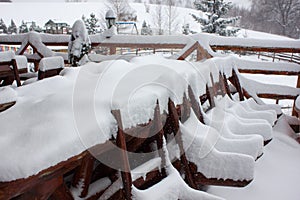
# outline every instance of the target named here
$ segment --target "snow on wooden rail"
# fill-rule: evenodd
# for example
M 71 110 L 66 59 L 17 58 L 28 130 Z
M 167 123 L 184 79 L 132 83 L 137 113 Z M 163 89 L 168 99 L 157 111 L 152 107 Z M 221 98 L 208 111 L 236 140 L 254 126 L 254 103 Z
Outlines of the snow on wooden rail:
M 150 48 L 159 49 L 163 48 L 176 49 L 181 49 L 197 42 L 210 54 L 214 54 L 212 50 L 222 49 L 227 50 L 234 48 L 236 48 L 231 50 L 248 50 L 255 51 L 278 52 L 289 52 L 300 53 L 300 42 L 296 40 L 284 40 L 280 41 L 274 40 L 265 40 L 255 39 L 239 38 L 221 37 L 202 33 L 197 35 L 189 36 L 143 36 L 121 35 L 115 35 L 109 38 L 107 38 L 101 34 L 97 35 L 90 35 L 92 46 L 102 46 L 111 48 L 111 53 L 114 54 L 117 47 L 122 48 Z M 28 45 L 32 46 L 35 52 L 41 57 L 53 56 L 54 53 L 47 46 L 67 46 L 71 36 L 65 35 L 55 35 L 32 32 L 29 33 L 16 35 L 0 35 L 0 44 L 13 45 L 21 45 L 18 54 L 23 54 Z M 35 59 L 39 59 L 37 56 Z

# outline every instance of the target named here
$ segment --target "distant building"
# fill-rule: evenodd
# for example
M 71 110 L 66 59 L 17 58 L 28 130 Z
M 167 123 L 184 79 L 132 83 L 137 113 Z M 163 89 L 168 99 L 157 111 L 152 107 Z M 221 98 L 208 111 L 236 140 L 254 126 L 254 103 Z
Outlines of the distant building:
M 71 30 L 70 25 L 69 26 L 66 22 L 62 22 L 50 20 L 44 25 L 45 27 L 45 33 L 54 34 L 66 34 L 70 33 Z

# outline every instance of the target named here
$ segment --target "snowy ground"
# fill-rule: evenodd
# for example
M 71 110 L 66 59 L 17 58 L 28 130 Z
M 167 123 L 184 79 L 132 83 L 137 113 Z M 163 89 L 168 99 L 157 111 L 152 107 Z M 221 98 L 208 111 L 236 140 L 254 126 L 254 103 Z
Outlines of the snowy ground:
M 298 200 L 300 195 L 299 185 L 300 175 L 299 171 L 300 165 L 300 146 L 292 139 L 281 133 L 275 132 L 274 135 L 275 136 L 271 143 L 265 147 L 264 154 L 256 163 L 255 170 L 255 178 L 247 187 L 243 188 L 221 187 L 210 187 L 208 191 L 210 193 L 231 200 L 264 200 L 268 199 L 277 200 L 281 200 L 285 199 L 292 200 Z

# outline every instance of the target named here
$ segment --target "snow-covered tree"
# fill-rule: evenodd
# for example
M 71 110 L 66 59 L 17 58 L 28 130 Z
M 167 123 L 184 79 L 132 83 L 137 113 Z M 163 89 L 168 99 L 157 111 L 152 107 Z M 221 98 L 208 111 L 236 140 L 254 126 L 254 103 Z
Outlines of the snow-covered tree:
M 157 34 L 159 35 L 163 35 L 164 33 L 164 29 L 163 29 L 165 26 L 165 16 L 163 11 L 162 2 L 161 0 L 155 0 L 156 4 L 157 4 L 156 9 L 151 12 L 151 14 L 153 17 L 153 21 L 155 26 L 157 30 Z
M 152 35 L 153 33 L 151 27 L 150 29 L 150 25 L 147 25 L 146 21 L 143 21 L 141 32 L 141 35 Z
M 252 20 L 255 24 L 254 28 L 257 30 L 264 31 L 272 33 L 279 34 L 292 37 L 299 38 L 300 18 L 300 0 L 252 0 L 252 8 L 251 6 Z
M 70 40 L 68 46 L 68 55 L 69 63 L 73 66 L 79 66 L 88 62 L 88 58 L 87 56 L 91 47 L 91 42 L 87 32 L 87 30 L 83 21 L 81 20 L 77 20 L 72 27 L 72 32 Z
M 19 29 L 19 33 L 25 33 L 29 32 L 29 30 L 26 23 L 23 21 L 22 21 L 20 26 Z
M 29 31 L 43 32 L 41 31 L 43 31 L 41 27 L 36 24 L 36 22 L 31 22 L 31 25 L 29 27 Z
M 8 28 L 8 33 L 11 34 L 15 33 L 16 35 L 17 31 L 17 27 L 14 21 L 12 20 L 11 19 L 11 23 Z
M 183 31 L 182 30 L 182 34 L 187 35 L 191 34 L 195 34 L 197 32 L 195 32 L 190 29 L 190 25 L 188 22 L 186 25 L 185 23 L 182 27 Z
M 109 4 L 108 7 L 114 11 L 117 17 L 117 20 L 122 21 L 136 21 L 137 17 L 136 11 L 129 5 L 128 0 L 107 0 Z
M 178 15 L 176 4 L 177 0 L 166 0 L 167 8 L 167 18 L 168 30 L 168 34 L 171 35 L 174 30 L 176 30 L 178 25 L 177 21 Z
M 86 19 L 85 24 L 89 35 L 90 34 L 96 34 L 97 32 L 97 28 L 100 26 L 97 24 L 99 20 L 96 17 L 94 13 L 91 13 L 90 16 L 90 18 Z
M 229 17 L 227 18 L 225 17 L 230 8 L 232 7 L 231 2 L 224 2 L 224 0 L 196 0 L 194 3 L 196 9 L 201 11 L 206 15 L 204 16 L 199 16 L 192 14 L 193 18 L 202 25 L 202 31 L 204 32 L 211 33 L 215 33 L 224 36 L 231 36 L 236 34 L 236 32 L 240 29 L 234 28 L 232 28 L 228 29 L 227 26 L 235 22 L 240 18 L 238 17 Z
M 6 25 L 2 18 L 0 20 L 0 33 L 6 33 L 7 35 L 8 31 L 7 26 Z

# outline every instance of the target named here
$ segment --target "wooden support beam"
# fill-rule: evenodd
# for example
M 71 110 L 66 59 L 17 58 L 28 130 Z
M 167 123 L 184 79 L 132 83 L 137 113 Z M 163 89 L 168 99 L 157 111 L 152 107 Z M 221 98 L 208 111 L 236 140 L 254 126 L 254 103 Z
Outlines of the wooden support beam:
M 289 70 L 284 71 L 270 70 L 271 69 L 266 70 L 262 69 L 238 69 L 240 73 L 258 74 L 275 75 L 299 75 L 300 72 L 294 71 L 287 71 Z
M 72 200 L 74 199 L 69 189 L 65 184 L 66 183 L 62 183 L 56 190 L 52 195 L 50 199 L 53 200 Z
M 206 86 L 206 97 L 207 97 L 211 108 L 214 107 L 215 107 L 215 104 L 213 96 L 214 97 L 213 89 L 207 86 L 209 85 L 206 85 Z
M 22 85 L 21 84 L 19 74 L 17 63 L 15 59 L 12 60 L 12 65 L 15 79 L 18 87 Z
M 299 117 L 298 114 L 298 113 L 295 107 L 296 105 L 295 106 L 296 97 L 294 101 L 292 115 L 295 116 Z M 297 81 L 296 88 L 300 88 L 300 75 L 298 75 Z
M 0 182 L 0 199 L 10 199 L 30 191 L 34 188 L 43 183 L 47 180 L 51 180 L 51 179 L 63 176 L 66 173 L 73 170 L 81 164 L 81 160 L 87 152 L 84 152 L 80 154 L 58 164 L 54 166 L 44 170 L 39 173 L 38 174 L 25 179 L 19 179 L 14 181 L 8 182 Z
M 37 199 L 40 200 L 47 200 L 57 189 L 57 188 L 63 184 L 63 178 L 62 176 L 60 177 L 55 177 L 51 179 L 47 180 L 45 180 L 28 192 L 16 198 L 19 200 Z
M 159 105 L 159 101 L 157 99 L 157 103 L 154 112 L 154 117 L 153 122 L 154 120 L 153 126 L 151 130 L 152 133 L 157 133 L 156 136 L 157 149 L 160 157 L 161 157 L 161 173 L 164 178 L 166 175 L 166 170 L 165 172 L 166 164 L 166 157 L 165 152 L 163 149 L 163 142 L 164 136 L 163 125 L 161 119 L 160 109 Z
M 193 91 L 191 87 L 192 86 L 188 86 L 188 91 L 189 97 L 191 104 L 193 110 L 198 119 L 201 123 L 204 123 L 204 119 L 203 114 L 201 111 L 201 109 L 199 103 L 197 101 Z
M 211 45 L 211 47 L 214 51 L 219 50 L 225 50 L 238 51 L 242 51 L 259 52 L 267 52 L 284 53 L 282 52 L 289 53 L 300 53 L 300 48 L 291 48 L 273 47 L 252 47 L 242 46 L 224 45 Z
M 122 162 L 121 171 L 121 175 L 123 183 L 123 189 L 126 200 L 131 200 L 132 198 L 131 189 L 132 191 L 132 179 L 130 171 L 131 171 L 128 157 L 126 144 L 125 137 L 123 130 L 123 128 L 120 110 L 115 110 L 111 112 L 114 116 L 117 122 L 118 126 L 118 131 L 116 141 L 117 146 L 121 149 L 121 153 L 120 158 Z
M 197 165 L 191 162 L 190 163 L 190 168 L 194 174 L 194 179 L 196 184 L 199 185 L 205 186 L 206 185 L 224 186 L 237 187 L 244 187 L 248 185 L 252 180 L 237 180 L 227 179 L 209 178 L 205 177 L 202 173 L 198 172 L 197 167 Z M 222 167 L 221 165 L 220 167 Z
M 187 58 L 190 54 L 196 50 L 198 46 L 198 42 L 196 42 L 189 48 L 181 55 L 179 57 L 177 60 L 183 60 Z M 198 53 L 197 56 L 198 58 Z
M 14 104 L 15 106 L 16 101 L 11 102 L 2 104 L 0 104 L 0 112 L 4 111 L 13 106 Z
M 223 81 L 225 88 L 225 90 L 228 96 L 232 99 L 231 91 L 230 90 L 226 75 L 224 73 L 223 75 Z
M 241 86 L 237 75 L 234 69 L 232 71 L 232 77 L 229 78 L 231 79 L 229 79 L 231 83 L 235 86 L 239 94 L 240 101 L 244 101 L 244 97 L 243 90 Z
M 273 99 L 276 100 L 276 99 L 280 100 L 289 99 L 294 100 L 298 97 L 294 95 L 288 95 L 276 94 L 262 93 L 258 93 L 257 96 L 261 98 Z
M 147 189 L 148 188 L 152 186 L 162 180 L 165 176 L 163 176 L 159 169 L 156 169 L 146 174 L 146 178 L 144 180 L 144 177 L 141 177 L 137 179 L 133 182 L 135 187 L 141 190 Z
M 180 151 L 180 159 L 183 166 L 184 172 L 185 172 L 186 180 L 189 186 L 195 189 L 197 189 L 197 187 L 195 183 L 194 184 L 194 179 L 192 174 L 189 168 L 189 162 L 186 157 L 185 153 L 182 138 L 182 134 L 179 125 L 179 116 L 178 116 L 174 102 L 170 99 L 169 98 L 168 107 L 169 114 L 170 120 L 171 126 L 172 126 L 175 139 L 179 147 Z
M 88 194 L 89 186 L 90 185 L 93 172 L 95 158 L 88 152 L 82 160 L 82 163 L 79 168 L 76 172 L 73 179 L 73 184 L 72 182 L 73 187 L 81 187 L 81 193 L 79 197 L 84 198 Z
M 188 99 L 187 98 L 185 92 L 183 98 L 183 103 L 181 107 L 180 105 L 180 112 L 181 110 L 179 117 L 180 115 L 180 120 L 183 124 L 185 122 L 189 119 L 191 112 L 191 105 Z

